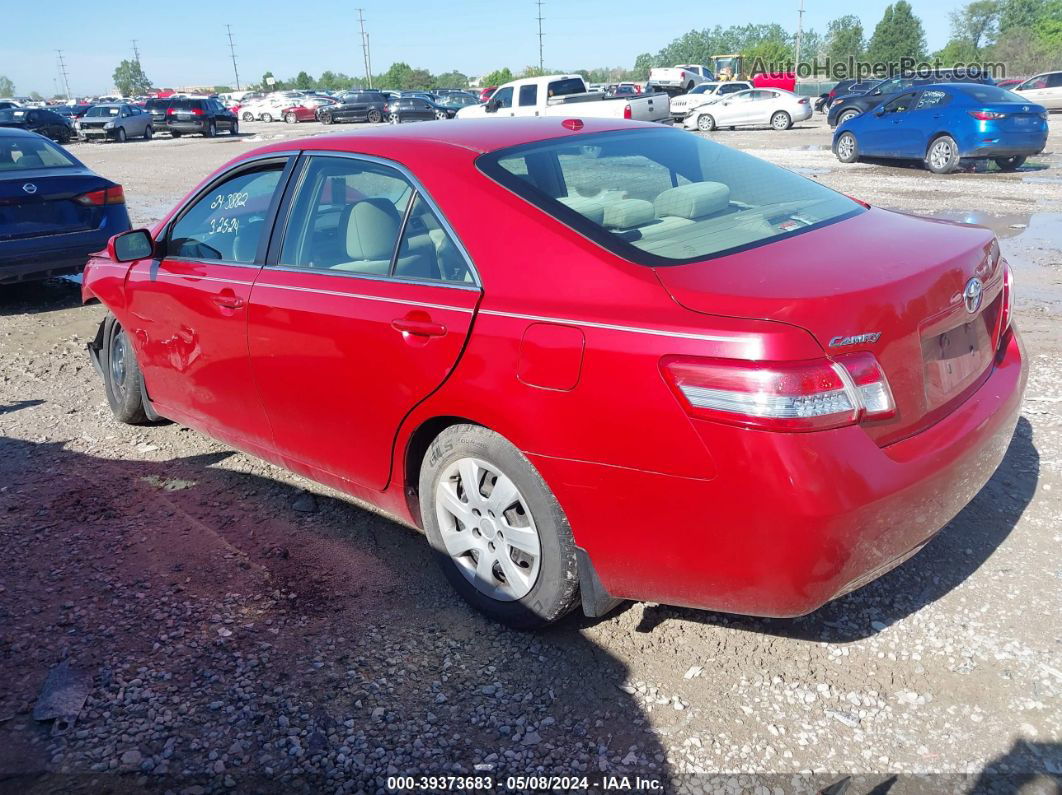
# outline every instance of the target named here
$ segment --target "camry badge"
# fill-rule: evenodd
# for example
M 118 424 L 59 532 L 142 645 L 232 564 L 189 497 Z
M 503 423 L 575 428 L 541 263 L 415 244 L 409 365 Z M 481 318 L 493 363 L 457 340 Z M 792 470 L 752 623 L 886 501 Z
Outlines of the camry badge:
M 841 347 L 860 344 L 877 342 L 881 336 L 882 332 L 870 332 L 861 334 L 848 336 L 841 335 L 833 337 L 829 342 L 829 347 Z
M 32 183 L 25 183 L 22 187 L 23 191 L 29 194 L 33 194 L 37 192 L 37 186 Z
M 965 307 L 968 313 L 974 313 L 980 308 L 983 297 L 983 282 L 978 278 L 973 276 L 966 284 L 963 291 L 963 299 Z

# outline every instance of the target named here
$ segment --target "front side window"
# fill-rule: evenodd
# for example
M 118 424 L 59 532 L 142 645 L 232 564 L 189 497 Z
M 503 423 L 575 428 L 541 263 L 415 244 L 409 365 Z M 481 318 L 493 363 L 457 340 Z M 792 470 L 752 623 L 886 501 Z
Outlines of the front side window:
M 175 223 L 170 232 L 167 247 L 167 256 L 245 264 L 254 263 L 265 226 L 265 221 L 283 170 L 281 163 L 243 173 L 221 183 L 196 200 Z
M 766 244 L 865 212 L 858 203 L 817 183 L 742 152 L 678 130 L 634 130 L 581 135 L 574 139 L 554 139 L 491 152 L 477 159 L 477 166 L 488 176 L 558 220 L 619 255 L 646 265 L 670 265 L 701 260 Z
M 501 108 L 509 108 L 512 106 L 513 98 L 513 88 L 510 86 L 498 90 L 493 94 L 492 99 Z
M 914 103 L 915 93 L 911 92 L 900 96 L 885 104 L 884 109 L 887 113 L 893 113 L 904 112 L 910 109 Z

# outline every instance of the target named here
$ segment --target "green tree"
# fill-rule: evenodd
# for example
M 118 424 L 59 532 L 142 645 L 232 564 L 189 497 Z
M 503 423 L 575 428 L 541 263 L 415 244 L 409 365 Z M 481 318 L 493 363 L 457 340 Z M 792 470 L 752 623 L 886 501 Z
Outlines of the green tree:
M 414 70 L 407 63 L 401 62 L 397 62 L 392 64 L 388 70 L 382 77 L 382 83 L 381 87 L 391 89 L 402 89 L 408 76 Z
M 1016 29 L 1032 29 L 1043 16 L 1048 6 L 1047 0 L 1001 0 L 999 7 L 998 27 L 1000 34 Z
M 1054 59 L 1049 63 L 1048 68 L 1057 68 L 1062 66 L 1062 0 L 1051 0 L 1044 6 L 1044 12 L 1034 26 L 1034 30 L 1038 38 L 1049 51 L 1054 53 Z
M 15 84 L 7 76 L 0 75 L 0 97 L 13 97 L 15 94 Z
M 303 90 L 313 89 L 316 85 L 315 81 L 311 75 L 304 71 L 300 71 L 294 79 L 294 85 L 296 89 Z
M 266 71 L 263 75 L 259 88 L 263 91 L 267 92 L 271 91 L 282 90 L 286 87 L 283 81 L 278 78 L 275 78 L 274 74 L 270 71 Z M 268 78 L 274 78 L 275 82 L 271 86 L 268 82 Z
M 976 0 L 950 14 L 952 39 L 965 44 L 976 57 L 984 46 L 994 39 L 998 27 L 1000 7 L 996 0 Z
M 468 76 L 456 70 L 453 70 L 436 76 L 435 81 L 435 87 L 440 88 L 458 88 L 463 89 L 468 87 Z
M 511 71 L 507 66 L 503 68 L 489 73 L 480 78 L 480 83 L 483 87 L 494 86 L 498 86 L 510 82 L 515 79 Z
M 39 101 L 43 101 L 44 97 L 37 91 L 31 91 L 29 96 L 31 100 L 39 102 Z
M 145 94 L 153 85 L 144 73 L 139 62 L 135 60 L 122 60 L 113 72 L 113 83 L 122 96 L 131 97 Z
M 434 77 L 430 72 L 424 69 L 419 68 L 410 70 L 403 79 L 401 86 L 402 90 L 430 90 L 434 84 Z
M 905 59 L 924 60 L 926 52 L 926 43 L 923 25 L 920 19 L 914 15 L 910 3 L 905 0 L 898 0 L 893 4 L 887 7 L 881 20 L 877 25 L 868 45 L 867 56 L 870 61 L 895 66 Z
M 857 60 L 863 57 L 866 47 L 864 31 L 859 17 L 854 15 L 845 15 L 832 20 L 827 27 L 826 42 L 826 55 L 832 62 L 843 62 L 850 58 Z
M 635 79 L 644 80 L 648 78 L 650 69 L 654 66 L 653 56 L 649 53 L 643 53 L 638 55 L 635 61 L 633 69 L 639 76 Z
M 234 90 L 231 86 L 223 85 L 217 85 L 213 87 L 214 93 L 220 94 L 225 93 L 230 93 Z
M 1062 65 L 1059 61 L 1059 49 L 1053 50 L 1037 35 L 1036 31 L 1028 28 L 1017 27 L 1002 33 L 986 54 L 989 60 L 1005 63 L 1009 74 L 1022 75 L 1032 74 Z

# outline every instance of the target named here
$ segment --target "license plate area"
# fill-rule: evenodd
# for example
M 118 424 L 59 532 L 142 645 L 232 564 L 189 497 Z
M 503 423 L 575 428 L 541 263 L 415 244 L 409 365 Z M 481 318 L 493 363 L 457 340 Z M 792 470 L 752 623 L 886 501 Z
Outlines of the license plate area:
M 976 317 L 941 331 L 938 326 L 922 337 L 926 407 L 931 410 L 940 406 L 961 393 L 977 381 L 991 366 L 993 355 L 993 323 L 998 309 L 998 299 Z

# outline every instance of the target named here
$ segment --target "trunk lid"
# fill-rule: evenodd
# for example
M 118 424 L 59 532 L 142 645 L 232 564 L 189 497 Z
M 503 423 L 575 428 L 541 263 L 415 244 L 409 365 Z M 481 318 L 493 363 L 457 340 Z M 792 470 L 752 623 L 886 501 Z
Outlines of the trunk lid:
M 71 168 L 60 171 L 32 169 L 16 172 L 4 172 L 4 179 L 0 179 L 0 241 L 76 232 L 99 228 L 105 208 L 98 206 L 85 206 L 74 200 L 76 196 L 108 187 L 114 184 L 85 169 Z M 25 189 L 27 185 L 32 186 L 32 192 Z
M 765 319 L 793 324 L 811 332 L 828 356 L 867 349 L 877 357 L 889 381 L 898 408 L 896 417 L 864 426 L 881 446 L 921 431 L 950 412 L 986 379 L 991 368 L 1002 301 L 1002 268 L 990 230 L 872 208 L 867 213 L 785 240 L 701 263 L 655 268 L 661 283 L 678 303 L 691 310 L 712 314 Z M 974 276 L 984 284 L 981 300 L 973 312 L 968 311 L 963 293 Z

